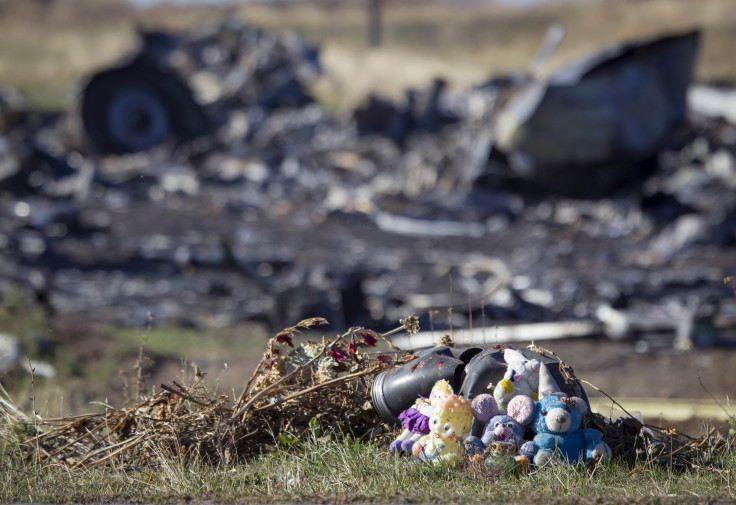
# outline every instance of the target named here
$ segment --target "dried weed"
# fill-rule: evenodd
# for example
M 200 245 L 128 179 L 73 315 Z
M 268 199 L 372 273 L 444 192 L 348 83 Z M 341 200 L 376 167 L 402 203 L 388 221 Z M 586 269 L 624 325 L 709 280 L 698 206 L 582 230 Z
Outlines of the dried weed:
M 69 468 L 87 468 L 111 463 L 122 468 L 137 468 L 162 464 L 172 458 L 185 464 L 194 462 L 227 463 L 255 455 L 282 441 L 314 432 L 315 426 L 360 437 L 389 431 L 375 413 L 369 400 L 372 378 L 392 364 L 405 362 L 413 356 L 400 351 L 372 352 L 377 342 L 386 336 L 361 327 L 354 327 L 333 340 L 309 341 L 295 347 L 293 340 L 299 332 L 327 325 L 325 318 L 311 318 L 284 329 L 268 341 L 264 355 L 239 398 L 233 403 L 229 396 L 213 394 L 204 384 L 205 373 L 197 369 L 193 385 L 185 386 L 175 381 L 161 385 L 158 392 L 122 409 L 108 408 L 107 413 L 37 421 L 41 433 L 21 442 L 21 446 L 28 456 Z M 10 424 L 26 424 L 30 421 L 4 397 L 1 409 Z M 396 331 L 407 329 L 417 318 L 408 318 Z
M 284 329 L 268 341 L 264 355 L 237 400 L 209 391 L 204 385 L 204 371 L 196 370 L 193 384 L 186 386 L 175 381 L 160 386 L 160 390 L 129 407 L 118 409 L 107 406 L 105 413 L 47 420 L 31 419 L 16 408 L 0 386 L 0 411 L 4 418 L 3 427 L 26 427 L 0 432 L 5 439 L 16 433 L 21 448 L 28 459 L 71 469 L 110 465 L 120 469 L 158 467 L 174 461 L 183 466 L 205 463 L 218 464 L 244 460 L 305 436 L 320 436 L 391 437 L 393 428 L 384 424 L 373 408 L 370 399 L 371 382 L 380 371 L 411 361 L 415 356 L 395 349 L 384 353 L 375 349 L 377 342 L 398 331 L 416 331 L 417 319 L 413 316 L 401 321 L 403 325 L 383 335 L 358 326 L 333 339 L 295 344 L 294 339 L 299 333 L 328 324 L 323 318 L 311 318 Z M 633 473 L 658 466 L 677 470 L 718 468 L 724 454 L 731 454 L 731 440 L 712 430 L 698 440 L 672 430 L 645 425 L 629 414 L 615 421 L 598 414 L 588 414 L 583 427 L 600 429 L 615 458 L 628 463 Z M 509 472 L 504 458 L 489 466 L 487 456 L 465 461 L 470 474 L 491 481 Z M 564 364 L 560 367 L 581 387 L 570 367 Z M 533 346 L 535 351 L 558 358 L 553 352 Z M 512 465 L 514 474 L 519 472 L 518 465 Z

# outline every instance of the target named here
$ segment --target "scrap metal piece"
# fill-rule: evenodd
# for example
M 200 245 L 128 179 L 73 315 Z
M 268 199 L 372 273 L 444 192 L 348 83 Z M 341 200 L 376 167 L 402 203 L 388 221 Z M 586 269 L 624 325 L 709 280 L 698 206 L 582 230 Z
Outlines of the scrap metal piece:
M 582 196 L 606 192 L 632 177 L 637 169 L 631 161 L 647 159 L 660 150 L 685 117 L 686 94 L 692 78 L 699 36 L 698 31 L 642 42 L 634 42 L 613 47 L 566 67 L 545 79 L 533 81 L 523 87 L 499 114 L 496 121 L 497 147 L 507 155 L 516 174 L 550 191 Z M 611 163 L 624 162 L 611 168 Z
M 120 154 L 136 152 L 156 146 L 170 138 L 179 142 L 189 140 L 208 133 L 212 126 L 204 110 L 196 101 L 188 85 L 166 64 L 167 44 L 163 44 L 163 37 L 156 37 L 143 35 L 143 45 L 139 54 L 129 63 L 97 73 L 87 83 L 83 90 L 81 112 L 85 130 L 89 138 L 99 151 L 106 154 Z
M 83 123 L 88 137 L 101 154 L 121 154 L 142 151 L 169 141 L 177 144 L 211 134 L 228 121 L 232 111 L 245 108 L 272 110 L 283 108 L 301 108 L 313 103 L 314 99 L 309 92 L 309 85 L 322 74 L 318 50 L 296 35 L 277 35 L 243 22 L 231 16 L 216 24 L 205 25 L 188 33 L 175 34 L 157 31 L 140 33 L 141 48 L 122 63 L 93 75 L 83 89 L 81 109 Z

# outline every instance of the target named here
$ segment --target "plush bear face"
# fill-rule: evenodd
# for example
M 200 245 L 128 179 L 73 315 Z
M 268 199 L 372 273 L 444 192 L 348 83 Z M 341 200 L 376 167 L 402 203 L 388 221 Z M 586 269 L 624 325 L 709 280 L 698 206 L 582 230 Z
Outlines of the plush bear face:
M 493 440 L 497 440 L 506 442 L 510 442 L 522 439 L 524 432 L 524 427 L 513 418 L 507 415 L 497 415 L 490 419 L 486 428 L 486 432 L 492 429 L 493 436 Z
M 578 430 L 583 416 L 587 410 L 587 405 L 583 400 L 577 397 L 570 397 L 562 393 L 555 393 L 538 400 L 535 418 L 533 424 L 533 428 L 536 433 L 553 433 L 562 434 Z

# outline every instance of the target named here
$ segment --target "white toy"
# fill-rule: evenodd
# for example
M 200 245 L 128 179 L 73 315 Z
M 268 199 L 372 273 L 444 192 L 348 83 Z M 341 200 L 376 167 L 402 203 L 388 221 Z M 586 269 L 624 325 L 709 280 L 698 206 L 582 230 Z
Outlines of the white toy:
M 538 359 L 528 359 L 519 351 L 512 349 L 504 349 L 504 359 L 508 366 L 507 370 L 504 376 L 495 387 L 493 395 L 498 404 L 499 410 L 506 410 L 509 401 L 516 396 L 521 395 L 525 395 L 530 397 L 535 401 L 539 399 L 540 371 L 542 364 Z

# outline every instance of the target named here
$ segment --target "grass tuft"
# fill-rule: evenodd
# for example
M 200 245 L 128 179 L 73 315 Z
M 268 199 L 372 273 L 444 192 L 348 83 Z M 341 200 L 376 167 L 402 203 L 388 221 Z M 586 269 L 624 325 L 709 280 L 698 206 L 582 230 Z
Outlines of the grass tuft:
M 520 499 L 546 502 L 575 497 L 592 497 L 600 504 L 622 499 L 642 501 L 672 501 L 673 497 L 724 500 L 736 500 L 736 463 L 733 451 L 721 454 L 721 467 L 693 467 L 690 471 L 682 472 L 659 466 L 651 466 L 632 469 L 627 462 L 617 459 L 593 470 L 583 464 L 558 463 L 518 477 L 500 474 L 492 479 L 479 479 L 462 467 L 430 466 L 407 457 L 389 453 L 385 446 L 375 441 L 358 441 L 349 437 L 324 438 L 307 436 L 296 442 L 277 445 L 253 460 L 231 465 L 222 464 L 210 465 L 200 462 L 186 464 L 184 460 L 161 452 L 157 467 L 137 468 L 96 468 L 71 471 L 57 464 L 38 464 L 23 459 L 16 442 L 5 441 L 0 461 L 0 502 L 82 502 L 115 500 L 157 502 L 190 500 L 199 501 L 315 502 L 326 501 L 456 503 L 514 502 Z

